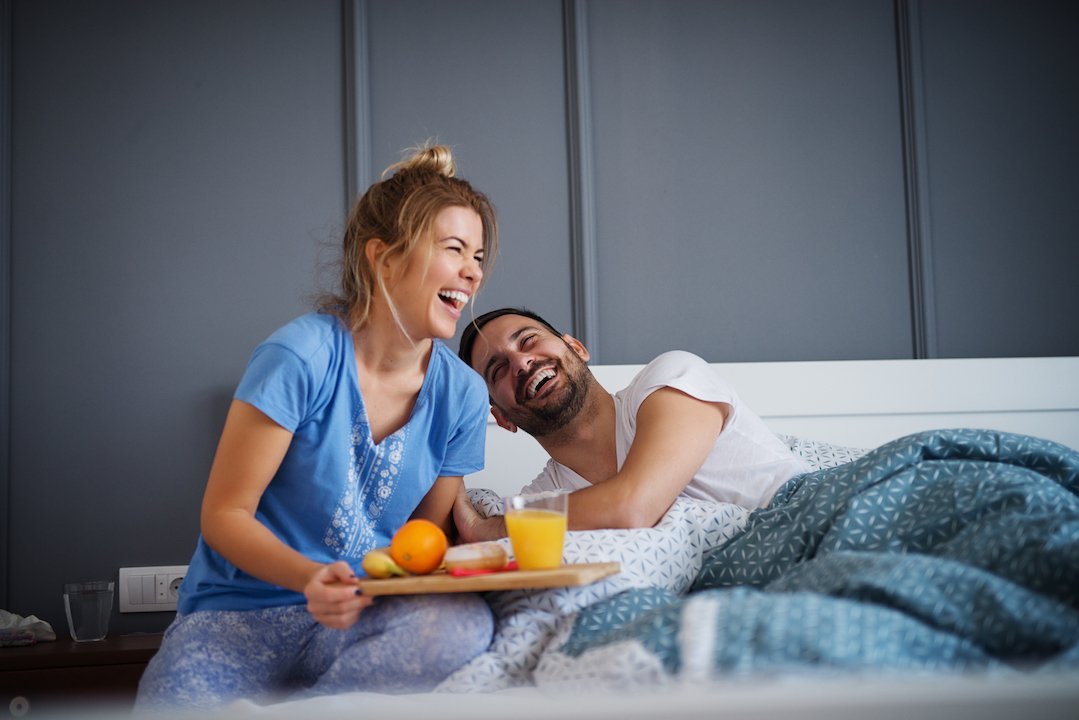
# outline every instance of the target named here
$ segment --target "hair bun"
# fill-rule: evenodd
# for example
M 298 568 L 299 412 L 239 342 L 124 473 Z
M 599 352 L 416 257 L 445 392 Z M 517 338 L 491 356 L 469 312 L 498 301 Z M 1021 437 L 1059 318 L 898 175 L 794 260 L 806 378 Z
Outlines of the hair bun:
M 422 171 L 435 172 L 446 177 L 455 177 L 456 168 L 452 152 L 449 147 L 442 145 L 425 145 L 411 150 L 411 154 L 404 159 L 388 168 L 384 175 L 404 171 Z

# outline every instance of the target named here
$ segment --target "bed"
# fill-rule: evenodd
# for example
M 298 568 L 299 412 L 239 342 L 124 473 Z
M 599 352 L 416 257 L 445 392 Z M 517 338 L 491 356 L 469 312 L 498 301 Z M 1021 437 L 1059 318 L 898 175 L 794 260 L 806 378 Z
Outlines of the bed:
M 420 717 L 435 713 L 448 717 L 979 717 L 1076 717 L 1079 709 L 1079 499 L 1079 437 L 1079 358 L 1000 359 L 716 364 L 716 368 L 789 446 L 806 459 L 815 471 L 786 485 L 768 509 L 752 513 L 735 506 L 680 499 L 653 529 L 569 533 L 565 555 L 568 562 L 618 561 L 623 572 L 590 586 L 548 590 L 487 593 L 497 621 L 492 647 L 427 694 L 393 697 L 359 693 L 260 706 L 244 701 L 228 707 L 229 716 Z M 527 484 L 546 458 L 530 437 L 505 431 L 489 425 L 487 469 L 466 481 L 482 512 L 499 512 L 498 498 Z M 624 387 L 640 366 L 595 366 L 592 371 L 608 390 Z

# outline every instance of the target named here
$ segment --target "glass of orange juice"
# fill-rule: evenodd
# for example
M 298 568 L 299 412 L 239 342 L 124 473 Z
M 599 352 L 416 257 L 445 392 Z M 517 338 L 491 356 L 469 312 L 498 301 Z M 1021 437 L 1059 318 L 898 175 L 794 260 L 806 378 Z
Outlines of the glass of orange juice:
M 564 538 L 567 526 L 567 493 L 549 492 L 532 495 L 518 495 L 505 498 L 504 502 L 506 527 L 510 538 L 518 568 L 524 570 L 555 568 L 561 566 Z

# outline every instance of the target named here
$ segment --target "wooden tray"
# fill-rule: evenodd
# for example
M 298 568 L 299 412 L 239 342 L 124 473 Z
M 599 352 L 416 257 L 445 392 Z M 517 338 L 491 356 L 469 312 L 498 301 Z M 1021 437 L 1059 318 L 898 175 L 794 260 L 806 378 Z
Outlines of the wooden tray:
M 379 579 L 362 578 L 356 582 L 366 596 L 489 591 L 562 587 L 586 585 L 620 572 L 620 565 L 616 562 L 563 565 L 558 568 L 539 570 L 512 570 L 479 575 L 456 577 L 440 571 L 428 575 Z

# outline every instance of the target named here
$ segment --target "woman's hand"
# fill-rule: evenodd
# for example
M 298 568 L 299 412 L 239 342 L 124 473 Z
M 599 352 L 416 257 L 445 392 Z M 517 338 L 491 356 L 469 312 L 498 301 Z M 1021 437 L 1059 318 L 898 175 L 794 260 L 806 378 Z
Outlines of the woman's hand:
M 466 543 L 495 540 L 507 536 L 503 516 L 494 516 L 490 518 L 483 518 L 476 510 L 468 496 L 467 491 L 462 487 L 458 493 L 453 506 L 453 516 L 460 542 Z
M 356 576 L 351 567 L 344 561 L 338 561 L 322 567 L 312 576 L 304 588 L 304 594 L 307 600 L 307 608 L 314 618 L 326 627 L 337 629 L 347 629 L 357 621 L 362 610 L 373 603 L 373 598 L 361 595 L 356 583 Z

